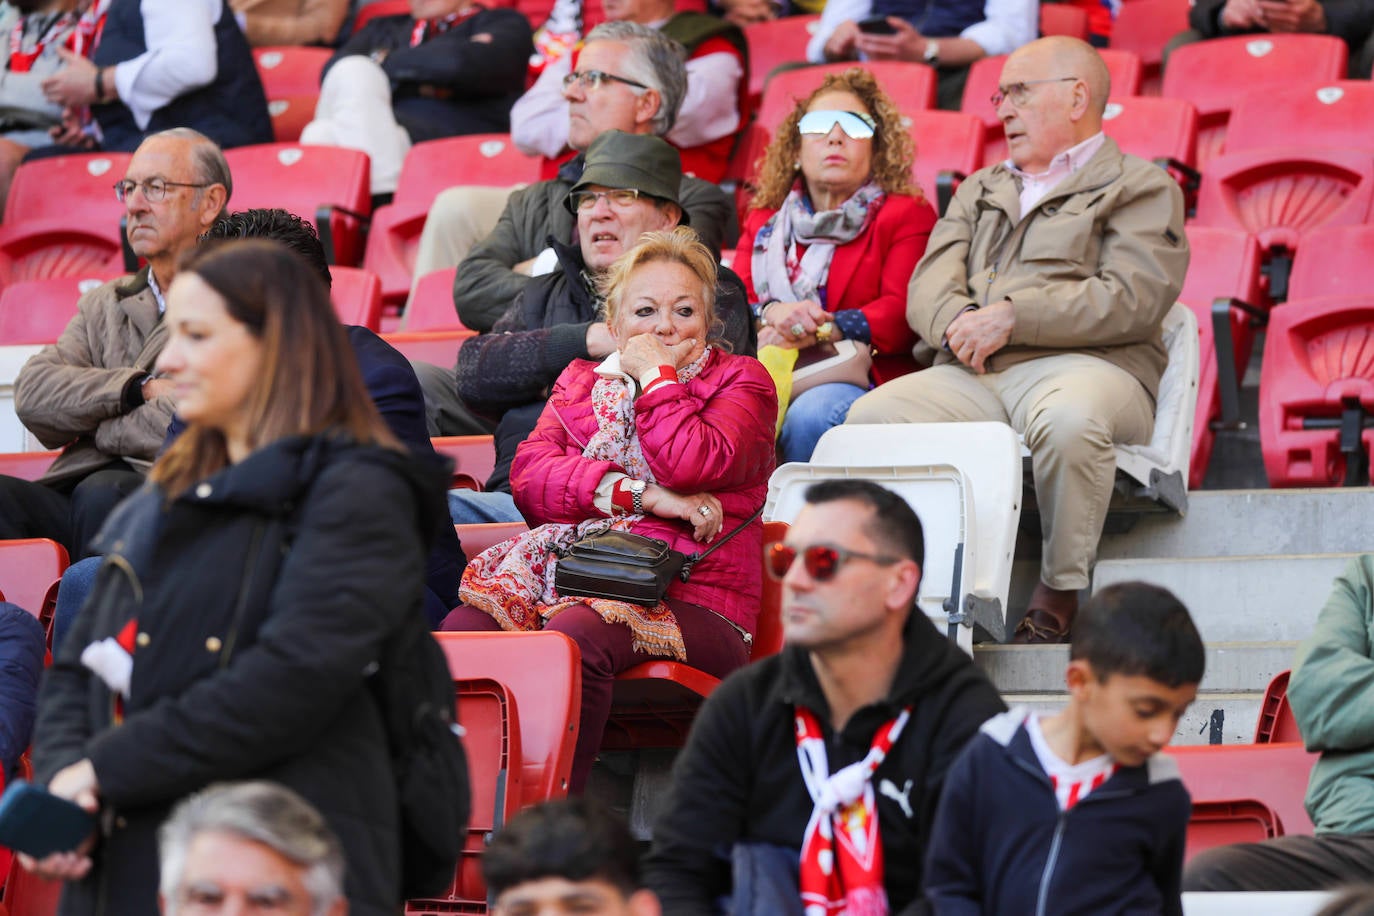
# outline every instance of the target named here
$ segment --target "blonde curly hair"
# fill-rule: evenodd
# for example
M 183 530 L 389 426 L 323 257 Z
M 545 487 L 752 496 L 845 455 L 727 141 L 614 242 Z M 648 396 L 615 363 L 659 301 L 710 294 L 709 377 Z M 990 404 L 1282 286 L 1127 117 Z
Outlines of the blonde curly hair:
M 911 177 L 915 148 L 898 108 L 869 71 L 859 66 L 827 75 L 817 89 L 800 101 L 778 128 L 772 141 L 757 166 L 757 188 L 750 205 L 751 209 L 775 209 L 781 206 L 800 172 L 799 161 L 801 140 L 798 123 L 813 101 L 824 93 L 841 91 L 851 93 L 863 102 L 876 122 L 872 153 L 872 178 L 887 194 L 908 194 L 921 199 L 922 193 Z

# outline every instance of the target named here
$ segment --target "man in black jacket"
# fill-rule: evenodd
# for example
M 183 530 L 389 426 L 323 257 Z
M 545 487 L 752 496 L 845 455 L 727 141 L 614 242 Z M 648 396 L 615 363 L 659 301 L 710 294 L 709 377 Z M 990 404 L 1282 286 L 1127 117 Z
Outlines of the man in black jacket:
M 394 192 L 403 160 L 412 143 L 459 135 L 509 131 L 509 111 L 523 90 L 528 59 L 533 47 L 529 22 L 514 9 L 487 9 L 471 0 L 410 0 L 411 15 L 377 17 L 352 36 L 325 65 L 315 119 L 302 130 L 301 143 L 342 146 L 369 153 L 373 194 Z
M 733 896 L 735 914 L 796 911 L 802 907 L 865 904 L 864 912 L 921 913 L 922 863 L 945 770 L 984 720 L 1006 708 L 985 675 L 915 607 L 924 549 L 920 522 L 902 498 L 867 480 L 835 480 L 814 484 L 783 542 L 765 546 L 766 566 L 783 583 L 784 650 L 727 678 L 703 705 L 675 769 L 670 799 L 654 830 L 646 877 L 668 914 L 714 913 L 718 897 Z
M 516 446 L 531 433 L 557 376 L 575 359 L 602 359 L 616 349 L 605 321 L 597 281 L 620 255 L 634 246 L 642 234 L 689 223 L 680 201 L 681 163 L 679 152 L 660 137 L 608 130 L 591 143 L 580 178 L 563 202 L 576 219 L 578 246 L 567 245 L 550 235 L 547 241 L 558 257 L 558 269 L 532 280 L 488 333 L 465 341 L 459 352 L 455 373 L 458 402 L 446 409 L 477 412 L 499 423 L 496 428 L 497 463 L 484 492 L 456 491 L 450 494 L 450 511 L 456 524 L 521 520 L 510 494 L 509 470 Z M 727 341 L 734 353 L 754 354 L 753 326 L 742 281 L 724 266 L 719 273 L 716 311 L 723 325 L 711 334 Z

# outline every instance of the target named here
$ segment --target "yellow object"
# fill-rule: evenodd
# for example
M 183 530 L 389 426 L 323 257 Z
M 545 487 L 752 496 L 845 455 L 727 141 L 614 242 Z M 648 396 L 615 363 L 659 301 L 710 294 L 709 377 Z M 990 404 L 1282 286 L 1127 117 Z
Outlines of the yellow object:
M 780 433 L 783 420 L 790 402 L 792 387 L 792 374 L 799 354 L 799 350 L 767 345 L 758 349 L 758 358 L 772 377 L 778 394 L 778 413 L 775 432 L 775 437 Z

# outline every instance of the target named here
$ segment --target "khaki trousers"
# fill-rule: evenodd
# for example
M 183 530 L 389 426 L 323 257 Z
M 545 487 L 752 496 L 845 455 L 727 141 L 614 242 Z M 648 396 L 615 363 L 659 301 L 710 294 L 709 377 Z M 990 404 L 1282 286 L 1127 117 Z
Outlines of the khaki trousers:
M 428 272 L 458 266 L 476 244 L 486 238 L 496 226 L 510 196 L 517 188 L 512 187 L 458 186 L 441 191 L 431 206 L 418 244 L 413 274 L 416 280 Z
M 1114 444 L 1147 444 L 1153 432 L 1154 406 L 1145 388 L 1130 373 L 1096 357 L 1070 353 L 1039 358 L 979 376 L 959 363 L 945 364 L 894 379 L 859 399 L 850 408 L 847 423 L 1004 421 L 1022 434 L 1032 454 L 1034 480 L 1042 523 L 1043 549 L 1040 579 L 1049 587 L 1064 590 L 1085 589 L 1104 523 L 1115 476 Z

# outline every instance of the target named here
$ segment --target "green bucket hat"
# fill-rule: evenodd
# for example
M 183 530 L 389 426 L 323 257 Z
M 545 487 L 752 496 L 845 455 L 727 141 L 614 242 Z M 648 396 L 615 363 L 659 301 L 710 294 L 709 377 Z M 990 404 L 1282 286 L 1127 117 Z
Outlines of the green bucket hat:
M 635 189 L 646 195 L 677 204 L 682 211 L 680 224 L 688 225 L 688 216 L 678 200 L 682 176 L 681 159 L 678 150 L 658 136 L 612 131 L 599 134 L 586 151 L 584 168 L 581 177 L 564 200 L 565 208 L 576 214 L 572 196 L 594 185 L 618 189 Z

